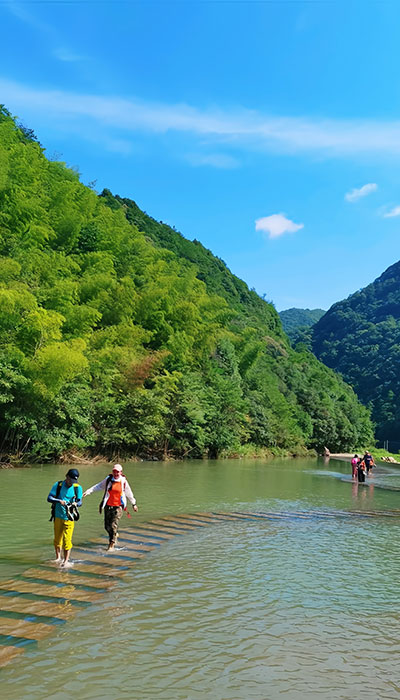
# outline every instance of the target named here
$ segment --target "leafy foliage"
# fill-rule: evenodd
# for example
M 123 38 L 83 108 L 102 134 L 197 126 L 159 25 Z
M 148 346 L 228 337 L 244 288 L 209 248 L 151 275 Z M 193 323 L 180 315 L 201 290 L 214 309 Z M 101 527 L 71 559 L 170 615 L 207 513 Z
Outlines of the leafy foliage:
M 377 427 L 377 438 L 397 440 L 400 432 L 400 374 L 399 370 L 400 354 L 400 262 L 390 267 L 374 282 L 341 302 L 336 303 L 315 326 L 313 330 L 313 348 L 316 355 L 326 364 L 342 374 L 346 381 L 351 383 L 363 403 L 372 407 L 372 415 Z
M 331 449 L 345 449 L 371 441 L 372 435 L 368 414 L 348 387 L 304 348 L 297 352 L 290 347 L 275 309 L 251 290 L 198 242 L 191 242 L 172 229 L 149 218 L 130 200 L 124 200 L 106 191 L 99 197 L 62 163 L 48 161 L 34 135 L 26 128 L 21 130 L 4 107 L 0 113 L 0 439 L 2 459 L 16 456 L 32 460 L 54 460 L 67 450 L 77 449 L 113 455 L 216 457 L 247 445 L 295 450 L 326 445 Z
M 308 343 L 311 336 L 309 329 L 324 315 L 325 311 L 321 309 L 308 309 L 290 308 L 279 313 L 283 328 L 294 345 L 298 342 L 304 342 Z

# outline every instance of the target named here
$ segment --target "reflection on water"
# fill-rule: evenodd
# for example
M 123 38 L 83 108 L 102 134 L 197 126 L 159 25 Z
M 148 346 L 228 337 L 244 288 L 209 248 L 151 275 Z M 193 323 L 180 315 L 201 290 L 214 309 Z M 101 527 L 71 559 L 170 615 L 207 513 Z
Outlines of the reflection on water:
M 300 518 L 218 523 L 175 538 L 141 560 L 103 601 L 85 610 L 2 673 L 3 695 L 11 700 L 27 697 L 61 700 L 77 693 L 81 699 L 160 698 L 166 700 L 260 700 L 317 698 L 395 698 L 400 692 L 398 667 L 399 643 L 398 638 L 399 520 L 383 515 L 399 507 L 399 494 L 387 487 L 400 487 L 400 473 L 382 467 L 366 484 L 350 483 L 348 463 L 332 462 L 324 468 L 323 462 L 303 461 L 130 464 L 125 469 L 139 503 L 139 522 L 171 513 L 222 510 L 324 512 L 333 517 Z M 8 537 L 2 539 L 2 575 L 17 574 L 51 554 L 51 532 L 45 500 L 51 484 L 65 471 L 56 466 L 2 473 L 1 506 Z M 102 533 L 96 502 L 88 501 L 84 505 L 75 538 L 76 543 Z M 104 476 L 104 467 L 81 468 L 81 483 L 85 487 Z M 349 511 L 382 512 L 382 517 L 339 517 Z M 17 491 L 22 495 L 17 509 L 10 493 Z

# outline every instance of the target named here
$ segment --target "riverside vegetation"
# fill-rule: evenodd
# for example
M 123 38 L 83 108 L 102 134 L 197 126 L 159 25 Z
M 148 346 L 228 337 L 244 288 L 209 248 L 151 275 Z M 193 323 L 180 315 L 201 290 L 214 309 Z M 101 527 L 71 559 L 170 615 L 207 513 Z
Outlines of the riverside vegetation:
M 331 451 L 345 451 L 374 442 L 368 410 L 360 404 L 352 389 L 336 374 L 318 361 L 303 345 L 292 349 L 274 307 L 259 297 L 199 243 L 189 241 L 169 227 L 148 217 L 130 200 L 124 200 L 105 191 L 100 196 L 80 182 L 78 174 L 61 163 L 48 160 L 31 130 L 18 126 L 4 106 L 0 111 L 0 431 L 2 460 L 53 461 L 72 450 L 88 455 L 156 457 L 197 457 L 259 452 L 264 450 L 295 452 L 326 445 Z

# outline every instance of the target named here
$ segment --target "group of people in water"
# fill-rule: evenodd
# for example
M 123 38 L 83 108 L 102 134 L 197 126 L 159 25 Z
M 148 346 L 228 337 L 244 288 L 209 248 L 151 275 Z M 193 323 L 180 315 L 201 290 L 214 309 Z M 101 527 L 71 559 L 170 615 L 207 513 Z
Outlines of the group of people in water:
M 104 512 L 104 525 L 109 537 L 108 551 L 113 551 L 118 535 L 118 524 L 123 512 L 127 510 L 127 503 L 130 502 L 136 513 L 138 509 L 137 504 L 131 488 L 123 472 L 121 464 L 115 464 L 110 474 L 100 482 L 83 492 L 82 487 L 77 483 L 79 478 L 79 471 L 73 468 L 68 470 L 64 480 L 56 482 L 52 487 L 46 500 L 51 504 L 51 521 L 54 521 L 54 544 L 56 557 L 55 561 L 65 568 L 71 567 L 70 556 L 72 545 L 72 537 L 75 521 L 79 519 L 78 509 L 82 504 L 82 499 L 97 491 L 103 491 L 103 496 L 99 508 L 100 513 Z
M 130 502 L 136 513 L 138 509 L 136 500 L 120 464 L 115 464 L 110 474 L 104 479 L 83 492 L 82 487 L 77 483 L 79 478 L 79 471 L 74 468 L 68 470 L 65 479 L 54 483 L 46 500 L 51 504 L 51 521 L 54 521 L 54 545 L 56 557 L 55 561 L 65 568 L 71 566 L 70 557 L 72 546 L 72 537 L 75 521 L 79 519 L 78 509 L 82 504 L 82 499 L 97 491 L 102 491 L 103 495 L 99 508 L 100 513 L 104 512 L 104 527 L 108 534 L 109 540 L 107 551 L 114 550 L 118 534 L 118 525 L 123 512 L 127 510 L 127 503 Z M 361 482 L 365 482 L 365 478 L 370 474 L 375 465 L 374 460 L 370 452 L 366 451 L 362 457 L 356 454 L 351 460 L 352 470 L 352 479 Z
M 352 470 L 352 479 L 356 480 L 360 482 L 365 482 L 365 478 L 371 473 L 373 468 L 375 465 L 374 460 L 370 452 L 365 451 L 364 456 L 362 457 L 356 454 L 354 456 L 351 460 Z

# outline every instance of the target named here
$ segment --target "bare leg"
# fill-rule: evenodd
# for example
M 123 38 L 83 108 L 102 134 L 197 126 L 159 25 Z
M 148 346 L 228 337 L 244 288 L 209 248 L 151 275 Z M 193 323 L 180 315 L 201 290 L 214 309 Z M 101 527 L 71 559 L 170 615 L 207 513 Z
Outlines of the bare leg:
M 56 554 L 55 562 L 59 563 L 60 561 L 61 563 L 61 547 L 57 546 L 55 548 L 55 556 Z
M 71 550 L 72 549 L 67 550 L 63 549 L 63 560 L 62 565 L 64 568 L 68 568 L 72 566 L 71 562 L 69 561 Z

